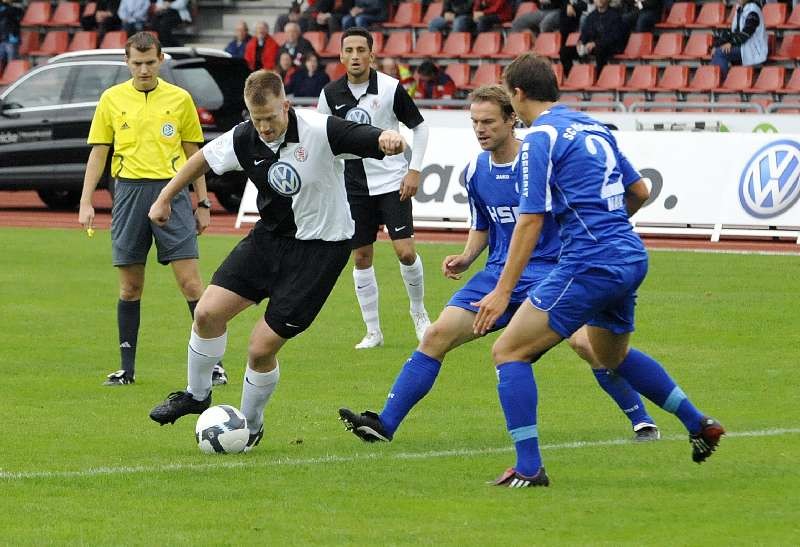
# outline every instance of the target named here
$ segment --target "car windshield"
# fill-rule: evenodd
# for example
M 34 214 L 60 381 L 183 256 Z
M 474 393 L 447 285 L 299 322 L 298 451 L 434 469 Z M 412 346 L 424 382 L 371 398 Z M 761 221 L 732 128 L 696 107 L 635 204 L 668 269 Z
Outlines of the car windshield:
M 99 101 L 100 95 L 108 88 L 117 83 L 120 67 L 101 64 L 95 65 L 86 65 L 75 67 L 77 74 L 72 95 L 69 102 L 72 103 L 95 102 Z M 125 70 L 123 75 L 128 75 L 127 70 Z
M 212 111 L 221 108 L 224 103 L 224 97 L 222 92 L 217 84 L 209 73 L 204 67 L 193 66 L 179 67 L 174 68 L 173 72 L 175 80 L 175 84 L 187 90 L 192 96 L 197 107 L 205 108 Z
M 71 66 L 46 68 L 39 71 L 27 78 L 5 96 L 4 101 L 7 105 L 20 108 L 38 107 L 63 104 L 62 96 Z

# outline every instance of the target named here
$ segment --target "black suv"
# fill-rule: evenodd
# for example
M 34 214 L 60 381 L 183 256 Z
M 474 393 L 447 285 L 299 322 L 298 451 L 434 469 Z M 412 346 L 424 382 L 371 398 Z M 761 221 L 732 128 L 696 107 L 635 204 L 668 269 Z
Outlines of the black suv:
M 125 64 L 123 50 L 92 50 L 64 54 L 52 58 L 45 64 L 32 69 L 0 94 L 0 190 L 36 190 L 43 201 L 52 209 L 74 209 L 79 201 L 86 163 L 90 149 L 86 142 L 92 118 L 101 93 L 110 86 L 130 79 L 130 72 Z M 222 51 L 198 48 L 164 48 L 165 60 L 160 72 L 162 78 L 189 91 L 195 102 L 206 141 L 210 141 L 243 120 L 245 107 L 242 96 L 245 80 L 249 73 L 246 64 Z M 230 172 L 218 177 L 211 170 L 206 177 L 208 187 L 227 210 L 237 211 L 246 180 L 244 172 Z M 108 176 L 108 166 L 99 186 L 106 188 L 113 194 L 113 179 Z

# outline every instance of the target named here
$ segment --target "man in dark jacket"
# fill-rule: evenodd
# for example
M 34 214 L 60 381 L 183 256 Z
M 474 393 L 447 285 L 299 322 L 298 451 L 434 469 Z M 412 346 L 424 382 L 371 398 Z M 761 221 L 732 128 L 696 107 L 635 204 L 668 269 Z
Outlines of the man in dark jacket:
M 429 24 L 428 31 L 441 32 L 450 29 L 455 32 L 460 32 L 471 31 L 473 16 L 473 0 L 445 0 L 443 4 L 442 15 L 433 19 Z
M 624 48 L 627 35 L 621 15 L 618 10 L 609 7 L 609 0 L 595 0 L 596 9 L 588 15 L 582 29 L 579 41 L 575 46 L 563 46 L 560 51 L 560 58 L 566 75 L 569 71 L 575 59 L 594 56 L 598 73 L 614 54 L 619 53 Z
M 242 19 L 235 27 L 234 39 L 226 46 L 225 51 L 235 58 L 244 58 L 246 45 L 253 38 L 249 34 L 248 24 Z
M 3 67 L 10 61 L 17 58 L 20 39 L 20 21 L 23 15 L 22 10 L 18 7 L 12 5 L 10 0 L 3 0 L 0 4 L 0 63 Z
M 385 22 L 388 18 L 388 3 L 383 0 L 355 0 L 354 7 L 350 10 L 350 14 L 345 16 L 342 20 L 342 29 L 347 29 L 355 26 L 367 28 L 376 23 Z
M 306 56 L 310 54 L 317 54 L 314 48 L 309 41 L 302 37 L 300 27 L 298 23 L 290 22 L 285 24 L 286 41 L 279 49 L 276 55 L 276 63 L 280 60 L 280 56 L 284 53 L 288 53 L 292 59 L 292 63 L 297 67 L 302 67 Z
M 343 16 L 348 15 L 353 6 L 353 0 L 317 0 L 312 9 L 305 17 L 308 21 L 308 26 L 309 30 L 324 31 L 330 33 L 336 32 L 341 30 Z
M 320 66 L 319 59 L 315 53 L 309 53 L 305 59 L 304 66 L 292 75 L 288 84 L 285 89 L 286 93 L 295 97 L 318 97 L 325 85 L 329 83 L 330 79 L 323 66 Z

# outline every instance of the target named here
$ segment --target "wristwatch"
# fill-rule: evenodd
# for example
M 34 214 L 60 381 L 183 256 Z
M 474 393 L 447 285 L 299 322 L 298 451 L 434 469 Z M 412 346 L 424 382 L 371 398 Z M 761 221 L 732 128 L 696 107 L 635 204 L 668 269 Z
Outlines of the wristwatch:
M 202 200 L 198 200 L 197 205 L 198 208 L 211 209 L 212 205 L 211 201 L 207 198 L 206 198 Z

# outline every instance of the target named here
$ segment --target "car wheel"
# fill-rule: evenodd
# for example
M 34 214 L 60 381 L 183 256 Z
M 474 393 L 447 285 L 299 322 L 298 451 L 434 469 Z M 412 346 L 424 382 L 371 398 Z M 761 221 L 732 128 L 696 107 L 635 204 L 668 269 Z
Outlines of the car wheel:
M 234 213 L 238 213 L 242 198 L 242 192 L 217 190 L 214 193 L 217 199 L 224 208 L 229 212 Z
M 79 204 L 81 192 L 77 190 L 58 190 L 48 189 L 46 190 L 38 190 L 37 192 L 40 198 L 50 209 L 57 210 L 75 210 Z

